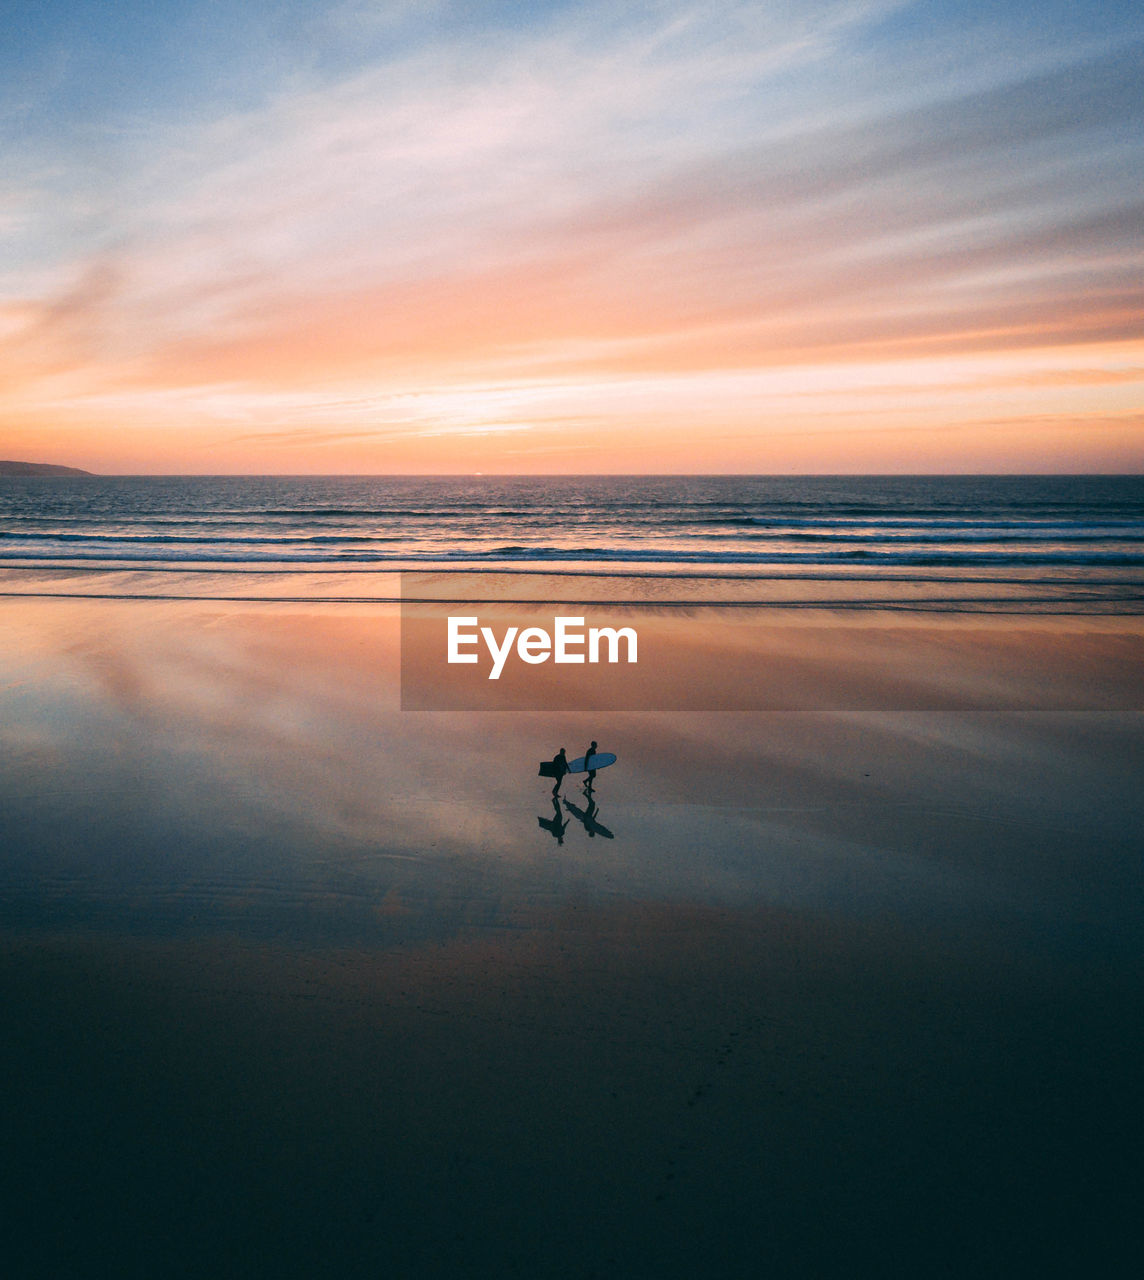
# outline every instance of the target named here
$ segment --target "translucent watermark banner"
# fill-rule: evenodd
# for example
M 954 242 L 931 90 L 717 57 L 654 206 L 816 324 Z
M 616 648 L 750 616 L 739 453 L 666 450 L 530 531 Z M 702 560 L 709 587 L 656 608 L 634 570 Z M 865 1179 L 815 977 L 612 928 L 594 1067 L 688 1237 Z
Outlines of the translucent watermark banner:
M 542 599 L 533 578 L 444 572 L 402 574 L 401 635 L 401 703 L 403 710 L 702 710 L 706 711 L 789 710 L 1124 710 L 1144 707 L 1144 618 L 936 612 L 898 608 L 780 608 L 766 603 L 704 604 L 693 599 L 615 600 Z

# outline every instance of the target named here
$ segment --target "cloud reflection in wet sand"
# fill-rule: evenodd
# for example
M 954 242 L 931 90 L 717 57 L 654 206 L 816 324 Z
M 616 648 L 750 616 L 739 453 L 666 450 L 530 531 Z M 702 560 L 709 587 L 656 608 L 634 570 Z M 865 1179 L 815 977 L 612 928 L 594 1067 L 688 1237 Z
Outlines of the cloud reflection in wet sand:
M 1086 906 L 1111 920 L 1123 917 L 1116 891 L 1128 867 L 1123 815 L 1132 804 L 1131 749 L 1138 723 L 1133 713 L 547 713 L 397 712 L 394 610 L 363 606 L 79 603 L 22 602 L 5 661 L 15 678 L 4 733 L 11 763 L 6 788 L 17 849 L 57 830 L 51 853 L 71 910 L 85 891 L 139 910 L 206 919 L 216 906 L 235 928 L 350 929 L 355 936 L 399 922 L 449 934 L 467 919 L 496 919 L 510 901 L 549 903 L 569 893 L 903 914 L 918 920 L 985 910 L 1077 911 L 1074 877 L 1096 840 L 1108 865 L 1086 890 Z M 593 736 L 622 756 L 596 784 L 614 840 L 593 839 L 577 813 L 559 848 L 535 822 L 549 801 L 535 761 Z M 1050 649 L 1055 621 L 1038 620 L 1040 642 Z M 821 639 L 811 628 L 786 629 L 812 646 Z M 835 636 L 827 656 L 840 663 L 844 650 Z M 99 832 L 115 858 L 98 852 Z

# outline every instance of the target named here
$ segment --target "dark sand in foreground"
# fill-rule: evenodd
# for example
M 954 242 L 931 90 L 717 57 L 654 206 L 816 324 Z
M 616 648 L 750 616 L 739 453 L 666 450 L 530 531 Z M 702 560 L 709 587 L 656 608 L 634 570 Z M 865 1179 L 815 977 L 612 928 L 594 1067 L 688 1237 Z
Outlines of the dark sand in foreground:
M 6 1271 L 14 1276 L 476 1276 L 1135 1275 L 1138 1256 L 1141 1006 L 1140 712 L 1048 699 L 1058 709 L 720 713 L 399 713 L 392 612 L 368 607 L 28 600 L 3 603 L 0 926 Z M 554 812 L 534 764 L 562 743 L 576 753 L 594 736 L 622 758 L 599 782 L 600 819 L 615 838 L 591 837 L 572 814 L 561 845 L 537 820 Z M 1132 620 L 1085 619 L 1097 655 L 1140 642 Z M 1051 657 L 1058 621 L 1021 619 Z

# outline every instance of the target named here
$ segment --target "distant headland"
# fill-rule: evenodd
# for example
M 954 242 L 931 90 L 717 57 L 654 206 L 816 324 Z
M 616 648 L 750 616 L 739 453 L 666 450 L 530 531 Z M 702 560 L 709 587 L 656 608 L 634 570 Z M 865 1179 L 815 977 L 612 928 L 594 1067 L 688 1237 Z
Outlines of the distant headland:
M 0 460 L 0 477 L 9 476 L 88 476 L 94 474 L 81 469 L 59 465 L 6 460 Z

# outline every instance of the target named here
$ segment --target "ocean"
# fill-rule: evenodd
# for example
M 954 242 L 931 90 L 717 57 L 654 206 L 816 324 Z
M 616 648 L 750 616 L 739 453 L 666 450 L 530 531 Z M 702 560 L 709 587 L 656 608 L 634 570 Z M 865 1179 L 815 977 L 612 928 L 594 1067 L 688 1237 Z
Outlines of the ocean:
M 393 592 L 381 582 L 367 586 L 360 575 L 432 568 L 651 579 L 664 576 L 820 582 L 821 591 L 801 593 L 801 603 L 830 602 L 833 582 L 895 579 L 930 583 L 924 607 L 985 608 L 1003 599 L 1012 608 L 1012 585 L 1021 584 L 1023 602 L 1038 610 L 1134 612 L 1144 607 L 1144 476 L 947 477 L 602 476 L 555 477 L 114 477 L 12 478 L 0 483 L 0 569 L 136 571 L 135 577 L 102 580 L 108 594 L 139 588 L 141 570 L 185 574 L 175 595 L 220 594 L 219 575 L 261 574 L 260 597 L 274 596 L 274 574 L 287 594 L 382 600 Z M 331 588 L 334 575 L 359 575 L 355 589 Z
M 188 566 L 207 563 L 307 566 L 394 563 L 589 564 L 1021 567 L 1144 567 L 1144 477 L 765 477 L 114 477 L 62 479 L 12 478 L 0 485 L 0 555 L 5 563 L 48 562 Z

